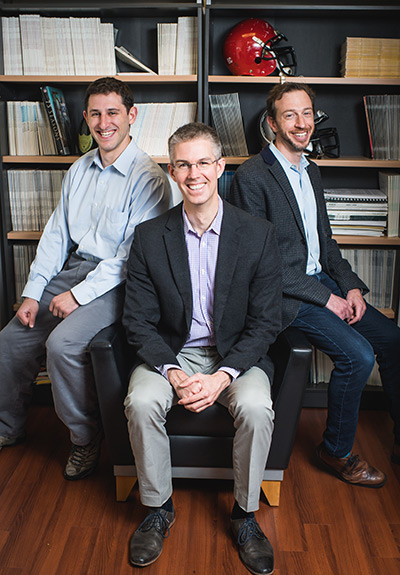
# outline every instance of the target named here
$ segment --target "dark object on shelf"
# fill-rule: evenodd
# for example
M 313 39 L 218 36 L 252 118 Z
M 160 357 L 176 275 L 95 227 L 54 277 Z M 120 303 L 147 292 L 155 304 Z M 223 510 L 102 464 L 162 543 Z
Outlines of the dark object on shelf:
M 56 88 L 49 86 L 42 86 L 40 88 L 44 104 L 48 115 L 55 139 L 57 150 L 60 155 L 71 155 L 75 152 L 72 136 L 71 123 L 63 92 L 61 89 Z
M 93 149 L 97 147 L 97 144 L 91 134 L 85 118 L 82 118 L 79 128 L 78 135 L 78 146 L 80 154 L 84 154 Z
M 285 76 L 295 75 L 296 59 L 294 48 L 290 46 L 277 46 L 282 40 L 288 40 L 284 35 L 277 31 L 265 20 L 256 18 L 251 18 L 242 21 L 231 30 L 224 41 L 224 61 L 231 73 L 235 75 L 266 76 L 276 72 Z

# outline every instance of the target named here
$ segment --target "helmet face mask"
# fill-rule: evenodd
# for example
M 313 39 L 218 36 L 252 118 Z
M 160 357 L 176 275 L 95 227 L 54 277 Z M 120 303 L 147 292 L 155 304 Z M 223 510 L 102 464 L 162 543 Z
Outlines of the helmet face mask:
M 290 46 L 277 46 L 282 40 L 288 40 L 284 35 L 278 32 L 265 20 L 255 18 L 251 18 L 242 21 L 231 30 L 224 42 L 224 61 L 233 75 L 248 75 L 257 76 L 270 75 L 276 71 L 283 75 L 291 75 L 295 74 L 296 60 L 294 48 Z

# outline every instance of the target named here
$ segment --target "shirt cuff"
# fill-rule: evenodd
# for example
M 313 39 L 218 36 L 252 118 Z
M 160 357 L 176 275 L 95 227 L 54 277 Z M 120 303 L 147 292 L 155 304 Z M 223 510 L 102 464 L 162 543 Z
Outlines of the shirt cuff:
M 220 367 L 219 367 L 218 371 L 223 371 L 232 377 L 232 381 L 231 383 L 237 379 L 241 374 L 242 373 L 241 370 L 238 370 L 233 368 L 227 367 L 222 367 L 224 366 Z
M 173 364 L 164 364 L 166 365 L 155 366 L 155 369 L 159 371 L 161 375 L 163 375 L 169 382 L 167 371 L 168 373 L 168 369 L 177 369 L 181 370 L 181 367 L 177 365 Z

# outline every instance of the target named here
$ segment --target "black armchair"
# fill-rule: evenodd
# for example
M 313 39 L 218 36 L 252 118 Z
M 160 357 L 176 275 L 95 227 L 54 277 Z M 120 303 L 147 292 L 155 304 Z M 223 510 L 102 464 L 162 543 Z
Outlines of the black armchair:
M 127 343 L 122 325 L 118 323 L 103 330 L 91 341 L 90 350 L 106 442 L 116 478 L 117 500 L 122 501 L 126 500 L 136 481 L 136 470 L 130 445 L 123 403 L 127 392 L 129 374 L 134 358 L 132 351 Z M 275 414 L 275 423 L 271 447 L 261 488 L 272 506 L 279 505 L 280 486 L 284 470 L 288 465 L 294 441 L 305 389 L 309 376 L 312 353 L 311 347 L 303 334 L 294 328 L 286 328 L 271 348 L 270 354 L 275 366 L 275 372 L 272 390 Z M 167 416 L 167 431 L 170 438 L 173 477 L 195 478 L 232 479 L 232 444 L 235 431 L 232 418 L 225 407 L 215 404 L 199 414 L 192 413 L 181 406 L 174 406 Z

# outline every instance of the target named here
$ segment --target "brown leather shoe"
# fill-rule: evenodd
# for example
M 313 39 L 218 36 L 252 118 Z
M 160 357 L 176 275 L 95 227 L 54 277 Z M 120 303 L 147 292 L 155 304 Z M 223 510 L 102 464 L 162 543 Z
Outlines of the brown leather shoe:
M 350 455 L 344 458 L 334 457 L 328 453 L 323 443 L 316 448 L 316 454 L 319 461 L 322 465 L 343 481 L 355 485 L 373 488 L 383 487 L 387 479 L 386 475 L 382 472 L 369 465 L 366 461 L 360 459 L 357 454 L 350 453 Z
M 391 460 L 393 462 L 391 463 L 400 464 L 400 445 L 398 444 L 394 444 L 391 456 Z

